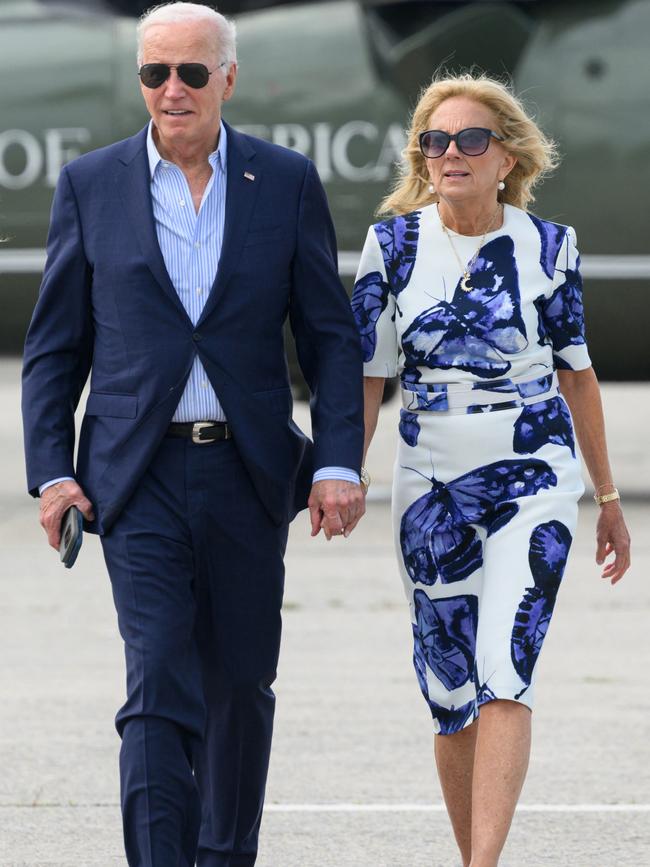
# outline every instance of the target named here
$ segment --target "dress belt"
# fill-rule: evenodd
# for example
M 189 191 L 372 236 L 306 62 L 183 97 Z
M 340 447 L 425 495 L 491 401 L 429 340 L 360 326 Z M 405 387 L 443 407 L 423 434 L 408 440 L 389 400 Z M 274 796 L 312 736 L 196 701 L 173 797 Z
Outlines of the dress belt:
M 201 421 L 197 422 L 172 422 L 168 427 L 166 434 L 168 437 L 179 438 L 190 438 L 194 443 L 201 444 L 227 440 L 232 438 L 232 432 L 229 426 L 226 422 L 211 421 Z
M 434 412 L 470 414 L 488 412 L 519 407 L 544 401 L 559 394 L 557 371 L 535 378 L 521 377 L 510 379 L 461 383 L 417 383 L 401 381 L 402 404 L 404 408 L 412 412 Z

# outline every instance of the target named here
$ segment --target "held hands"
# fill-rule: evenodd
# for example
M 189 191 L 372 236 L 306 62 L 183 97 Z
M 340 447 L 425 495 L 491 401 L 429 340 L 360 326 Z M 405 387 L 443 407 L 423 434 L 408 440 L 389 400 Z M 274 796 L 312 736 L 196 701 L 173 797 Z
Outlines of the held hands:
M 75 481 L 67 480 L 56 484 L 43 491 L 40 500 L 40 523 L 47 535 L 49 545 L 58 550 L 60 542 L 60 533 L 62 520 L 65 513 L 70 506 L 77 506 L 85 518 L 90 521 L 94 520 L 94 516 L 91 503 L 86 497 L 82 489 Z
M 317 482 L 313 485 L 308 502 L 311 524 L 311 535 L 316 537 L 322 528 L 328 541 L 334 536 L 341 535 L 347 538 L 365 512 L 365 495 L 360 485 L 346 481 L 333 479 L 325 479 Z
M 600 506 L 596 536 L 597 540 L 596 561 L 599 566 L 604 564 L 607 557 L 614 551 L 615 559 L 607 564 L 604 569 L 601 577 L 611 580 L 612 585 L 618 582 L 630 566 L 630 538 L 618 500 Z

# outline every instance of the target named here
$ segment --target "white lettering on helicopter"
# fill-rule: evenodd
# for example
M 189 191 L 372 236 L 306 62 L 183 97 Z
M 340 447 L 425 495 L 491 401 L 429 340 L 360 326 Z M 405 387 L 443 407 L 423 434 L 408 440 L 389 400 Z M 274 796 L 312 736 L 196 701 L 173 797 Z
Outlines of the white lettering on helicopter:
M 0 132 L 0 187 L 13 190 L 25 189 L 35 183 L 44 172 L 44 180 L 47 186 L 54 187 L 61 169 L 65 164 L 82 153 L 85 145 L 91 142 L 91 133 L 89 129 L 78 127 L 44 129 L 41 141 L 36 135 L 26 130 L 13 129 Z M 16 164 L 22 166 L 17 172 L 14 168 Z
M 238 125 L 238 129 L 300 152 L 313 159 L 324 183 L 339 178 L 352 182 L 385 182 L 389 180 L 395 163 L 400 161 L 406 141 L 404 130 L 399 124 L 392 124 L 383 130 L 373 123 L 361 120 L 352 120 L 338 127 L 326 122 L 316 123 L 310 126 L 294 123 L 283 123 L 270 126 L 256 125 Z M 91 129 L 80 127 L 44 129 L 40 137 L 27 130 L 13 129 L 0 132 L 0 187 L 12 190 L 22 190 L 42 179 L 47 187 L 54 188 L 63 165 L 81 154 L 91 142 Z
M 14 129 L 0 133 L 0 184 L 9 189 L 21 189 L 29 186 L 37 180 L 42 170 L 44 158 L 39 141 L 30 133 L 24 130 Z M 10 148 L 17 149 L 22 149 L 24 160 L 24 167 L 21 172 L 14 174 L 5 167 L 5 155 Z
M 375 123 L 359 120 L 352 120 L 337 128 L 328 123 L 317 123 L 310 127 L 295 123 L 277 124 L 272 126 L 256 125 L 237 125 L 239 130 L 268 140 L 280 145 L 296 150 L 313 159 L 323 183 L 327 183 L 336 176 L 352 182 L 365 182 L 369 181 L 384 182 L 390 178 L 395 163 L 401 161 L 401 153 L 406 144 L 404 128 L 398 124 L 391 124 L 383 132 Z

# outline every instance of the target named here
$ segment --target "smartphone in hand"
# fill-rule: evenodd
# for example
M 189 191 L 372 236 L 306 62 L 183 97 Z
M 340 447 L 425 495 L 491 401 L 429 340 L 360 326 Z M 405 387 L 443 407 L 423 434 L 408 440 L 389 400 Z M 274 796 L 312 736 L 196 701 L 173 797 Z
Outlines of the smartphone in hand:
M 70 568 L 74 565 L 82 543 L 83 531 L 83 517 L 77 506 L 72 506 L 66 512 L 63 518 L 61 529 L 61 539 L 59 547 L 60 558 L 66 568 Z

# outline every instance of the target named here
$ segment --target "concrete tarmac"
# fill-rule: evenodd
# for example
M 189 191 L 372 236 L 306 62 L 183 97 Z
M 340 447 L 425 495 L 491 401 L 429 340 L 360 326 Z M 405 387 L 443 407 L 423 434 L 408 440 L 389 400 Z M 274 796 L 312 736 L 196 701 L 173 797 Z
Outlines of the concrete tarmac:
M 434 768 L 430 718 L 412 670 L 409 614 L 395 566 L 387 491 L 390 481 L 397 409 L 394 402 L 384 409 L 368 465 L 375 480 L 366 518 L 349 540 L 310 539 L 305 513 L 292 526 L 287 563 L 283 649 L 276 691 L 278 698 L 275 738 L 258 867 L 459 867 Z M 25 495 L 18 407 L 17 362 L 0 363 L 0 479 L 1 620 L 0 641 L 0 867 L 123 867 L 117 765 L 119 742 L 111 720 L 124 695 L 123 656 L 109 586 L 97 539 L 87 535 L 75 569 L 63 570 L 37 523 L 37 504 Z M 616 589 L 602 582 L 593 560 L 596 508 L 585 500 L 578 532 L 552 624 L 539 665 L 531 767 L 502 862 L 503 867 L 648 867 L 650 861 L 650 644 L 648 637 L 650 606 L 650 558 L 647 438 L 650 386 L 604 386 L 611 453 L 633 540 L 633 568 Z M 303 421 L 305 407 L 295 413 Z

